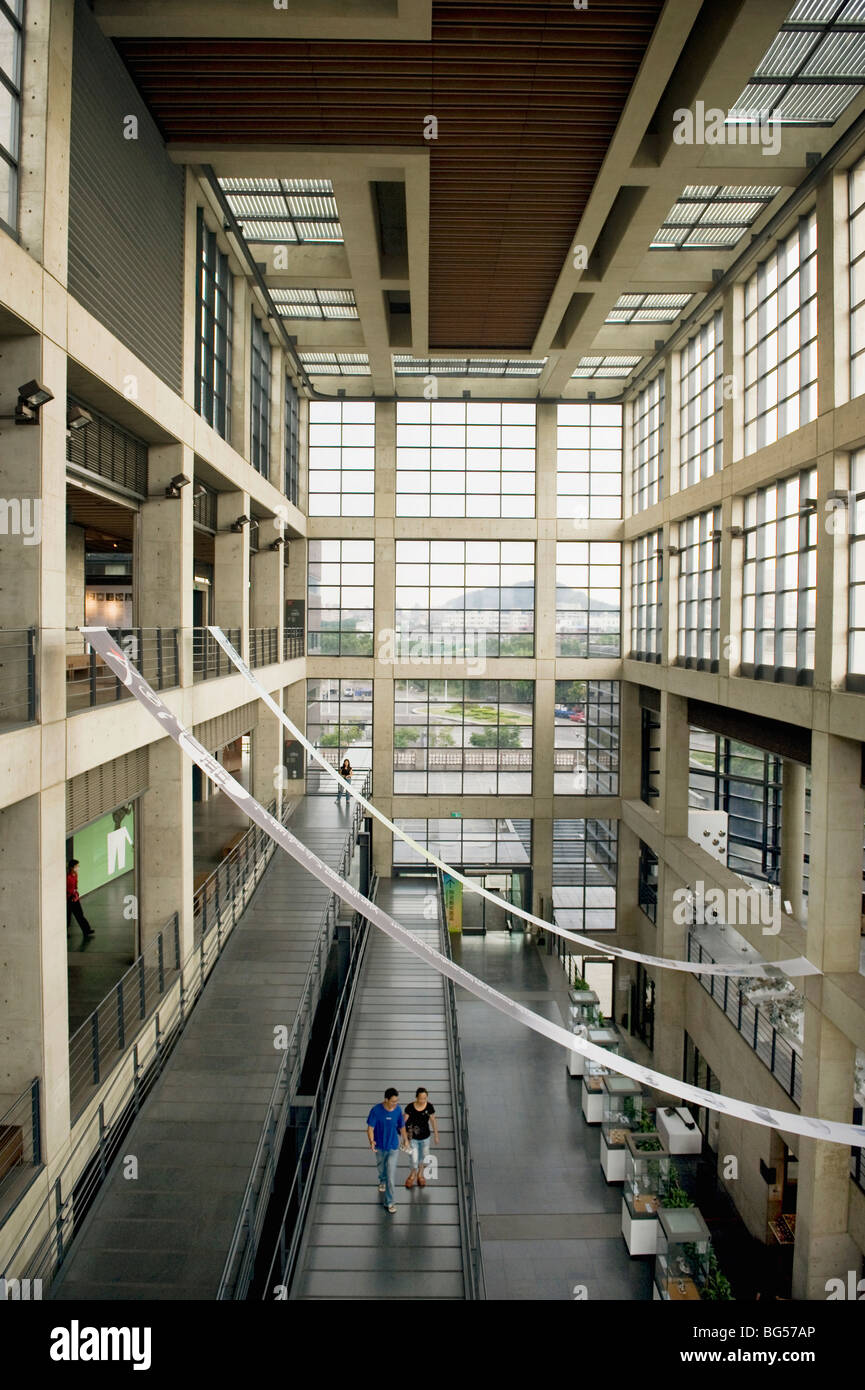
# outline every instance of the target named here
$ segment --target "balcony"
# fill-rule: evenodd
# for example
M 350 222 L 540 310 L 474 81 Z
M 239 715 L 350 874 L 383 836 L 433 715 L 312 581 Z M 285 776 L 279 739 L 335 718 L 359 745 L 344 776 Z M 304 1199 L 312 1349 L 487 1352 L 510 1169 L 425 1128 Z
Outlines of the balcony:
M 109 669 L 80 633 L 75 630 L 67 630 L 66 662 L 67 715 L 130 698 L 126 688 Z M 110 635 L 154 689 L 164 690 L 179 686 L 179 658 L 180 628 L 129 628 L 125 629 L 109 629 Z
M 8 628 L 0 631 L 0 731 L 34 722 L 36 717 L 36 628 Z

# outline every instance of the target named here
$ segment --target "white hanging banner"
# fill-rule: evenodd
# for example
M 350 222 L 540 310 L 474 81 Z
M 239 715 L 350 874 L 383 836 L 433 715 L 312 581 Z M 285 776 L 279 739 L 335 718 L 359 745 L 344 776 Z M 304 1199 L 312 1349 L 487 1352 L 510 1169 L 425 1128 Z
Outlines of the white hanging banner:
M 646 1068 L 579 1038 L 498 992 L 413 935 L 344 880 L 297 839 L 259 804 L 217 761 L 179 721 L 119 649 L 105 628 L 80 628 L 82 634 L 122 684 L 146 707 L 160 726 L 197 765 L 254 822 L 267 832 L 271 839 L 344 902 L 427 964 L 510 1018 L 572 1051 L 577 1052 L 620 1074 L 688 1102 L 755 1123 L 812 1138 L 858 1147 L 865 1145 L 865 1127 L 827 1121 L 791 1112 L 772 1110 L 710 1092 Z
M 779 972 L 795 977 L 821 974 L 820 969 L 803 957 L 772 962 L 752 961 L 745 963 L 700 963 L 642 954 L 586 937 L 539 918 L 516 905 L 508 904 L 509 913 L 577 945 L 598 952 L 661 968 L 699 975 L 738 976 L 777 976 Z M 280 722 L 342 789 L 393 834 L 433 865 L 461 883 L 467 891 L 477 894 L 501 908 L 503 902 L 500 898 L 440 859 L 393 823 L 348 782 L 341 778 L 329 762 L 305 737 L 273 699 L 219 628 L 211 625 L 208 630 L 259 697 L 276 716 Z

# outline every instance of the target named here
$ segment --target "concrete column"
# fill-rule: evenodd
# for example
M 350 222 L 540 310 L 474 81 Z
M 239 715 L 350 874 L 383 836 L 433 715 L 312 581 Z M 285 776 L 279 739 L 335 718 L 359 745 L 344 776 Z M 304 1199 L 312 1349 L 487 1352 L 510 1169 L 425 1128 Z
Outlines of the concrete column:
M 281 644 L 284 613 L 284 564 L 282 546 L 274 550 L 269 549 L 270 537 L 276 533 L 266 531 L 262 525 L 259 534 L 265 546 L 250 558 L 251 577 L 250 606 L 250 626 L 254 628 L 277 628 Z
M 258 701 L 258 721 L 252 732 L 252 795 L 265 807 L 275 798 L 280 810 L 284 775 L 280 777 L 280 771 L 284 765 L 283 750 L 284 730 L 274 714 L 263 702 Z M 278 705 L 282 706 L 282 689 L 269 692 Z
M 301 732 L 306 733 L 307 683 L 305 679 L 296 681 L 284 689 L 282 707 L 293 723 Z M 295 750 L 297 759 L 286 757 L 286 747 L 291 741 L 291 736 L 283 729 L 282 761 L 291 773 L 294 765 L 299 766 L 302 774 L 300 778 L 289 778 L 283 792 L 283 801 L 286 797 L 297 799 L 306 792 L 306 776 L 307 754 L 302 748 Z
M 142 504 L 139 518 L 135 559 L 137 622 L 143 628 L 179 628 L 180 684 L 192 684 L 192 627 L 194 454 L 189 447 L 178 444 L 149 449 L 148 468 L 151 498 Z M 190 484 L 181 488 L 179 499 L 165 498 L 164 491 L 171 478 L 179 474 L 190 478 Z
M 791 903 L 792 915 L 800 922 L 803 917 L 803 888 L 806 770 L 804 765 L 785 758 L 782 765 L 782 808 L 780 886 L 782 905 L 787 902 Z
M 61 285 L 66 286 L 67 274 L 69 185 L 69 147 L 74 0 L 30 0 L 26 7 L 22 83 L 22 152 L 19 195 L 19 233 L 22 247 Z
M 224 628 L 242 628 L 241 650 L 245 660 L 248 654 L 249 606 L 249 525 L 236 532 L 231 531 L 231 524 L 241 515 L 250 516 L 250 499 L 247 493 L 239 491 L 220 493 L 217 500 L 217 533 L 214 538 L 214 599 L 215 623 Z
M 846 1285 L 848 1270 L 854 1270 L 858 1280 L 862 1254 L 848 1232 L 850 1188 L 849 1149 L 837 1144 L 802 1138 L 799 1142 L 799 1176 L 797 1196 L 797 1216 L 792 1289 L 794 1299 L 825 1300 L 827 1279 L 840 1277 Z M 851 1120 L 855 1058 L 855 1046 L 812 1005 L 806 1002 L 801 1111 L 846 1124 Z
M 59 784 L 0 811 L 0 956 L 4 965 L 0 973 L 0 1113 L 4 1112 L 37 1076 L 41 1081 L 42 1159 L 50 1163 L 67 1140 L 70 1118 L 69 1096 L 68 1009 L 64 855 L 65 833 L 65 800 L 63 784 Z M 34 865 L 34 845 L 45 847 L 41 860 Z
M 552 920 L 553 859 L 553 819 L 551 815 L 538 816 L 536 805 L 532 825 L 532 855 L 534 912 L 548 921 Z
M 668 836 L 688 836 L 689 782 L 689 730 L 686 698 L 662 690 L 660 720 L 660 767 L 658 807 L 664 834 Z
M 374 800 L 384 813 L 393 818 L 393 745 L 394 679 L 402 675 L 443 675 L 441 665 L 430 673 L 392 663 L 388 655 L 390 644 L 384 641 L 384 634 L 395 627 L 395 520 L 396 408 L 394 402 L 381 402 L 376 408 L 375 533 L 374 605 L 373 728 L 373 748 L 372 761 Z M 392 868 L 392 835 L 376 822 L 373 833 L 373 864 L 381 877 L 390 877 Z
M 142 951 L 158 934 L 175 911 L 180 915 L 181 961 L 186 958 L 193 946 L 193 830 L 192 763 L 171 739 L 164 738 L 149 747 L 149 784 L 147 792 L 139 801 L 139 829 L 138 862 L 140 947 Z
M 654 1065 L 658 1071 L 675 1076 L 681 1075 L 682 1061 L 682 1041 L 685 1017 L 686 997 L 685 992 L 686 980 L 683 972 L 659 969 L 653 972 L 656 986 L 655 1003 Z M 676 902 L 673 894 L 684 886 L 681 880 L 664 861 L 659 861 L 659 873 L 657 928 L 657 955 L 681 960 L 687 956 L 687 926 L 677 924 L 674 918 Z
M 806 955 L 825 972 L 858 972 L 859 962 L 862 880 L 862 827 L 865 820 L 865 794 L 861 785 L 861 743 L 812 731 L 812 767 L 809 894 Z

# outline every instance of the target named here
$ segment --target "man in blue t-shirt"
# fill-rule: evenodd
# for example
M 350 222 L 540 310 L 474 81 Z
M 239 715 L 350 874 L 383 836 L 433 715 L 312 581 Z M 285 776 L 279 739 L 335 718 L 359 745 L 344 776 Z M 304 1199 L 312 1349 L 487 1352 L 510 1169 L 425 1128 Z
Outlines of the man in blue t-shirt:
M 406 1147 L 403 1109 L 398 1104 L 398 1091 L 391 1086 L 384 1092 L 384 1102 L 376 1105 L 370 1110 L 367 1121 L 367 1131 L 369 1144 L 376 1156 L 378 1175 L 378 1189 L 386 1210 L 393 1215 L 397 1209 L 393 1199 L 399 1148 Z

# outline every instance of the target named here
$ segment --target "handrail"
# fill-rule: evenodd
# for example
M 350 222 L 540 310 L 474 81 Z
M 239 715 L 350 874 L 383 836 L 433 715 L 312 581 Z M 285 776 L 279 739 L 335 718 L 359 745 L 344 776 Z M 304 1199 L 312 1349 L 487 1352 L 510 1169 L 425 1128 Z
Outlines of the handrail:
M 30 1184 L 42 1165 L 40 1111 L 40 1079 L 37 1077 L 30 1081 L 24 1090 L 0 1117 L 0 1203 L 4 1203 L 11 1192 L 12 1198 L 0 1221 L 6 1218 Z M 20 1179 L 25 1170 L 29 1170 L 29 1177 L 22 1183 Z
M 168 1002 L 167 1011 L 159 1005 L 142 1024 L 136 1040 L 114 1066 L 114 1077 L 79 1139 L 6 1262 L 1 1274 L 5 1277 L 40 1277 L 47 1288 L 66 1256 L 69 1245 L 103 1181 L 125 1135 L 169 1057 L 237 921 L 236 903 L 241 897 L 245 908 L 249 881 L 235 883 L 235 892 L 221 914 L 194 945 L 163 998 Z M 271 852 L 254 860 L 256 884 L 275 847 L 271 841 Z M 293 802 L 284 807 L 281 820 L 285 823 L 294 811 Z M 131 1070 L 123 1062 L 132 1062 Z
M 466 1295 L 468 1300 L 482 1300 L 486 1298 L 480 1225 L 477 1211 L 464 1076 L 461 1054 L 454 985 L 450 978 L 443 976 L 448 1047 L 454 1106 L 454 1134 L 458 1197 Z M 437 873 L 439 892 L 439 927 L 442 953 L 453 959 L 445 909 L 443 877 L 440 869 Z
M 341 901 L 333 892 L 324 908 L 310 965 L 306 975 L 297 1012 L 272 1091 L 215 1298 L 222 1300 L 245 1300 L 253 1280 L 258 1247 L 274 1186 L 277 1166 L 305 1058 L 329 953 L 339 917 Z M 348 876 L 363 817 L 362 807 L 355 801 L 349 834 L 342 850 L 337 871 L 342 879 Z M 342 1009 L 345 992 L 343 988 L 321 1078 L 332 1076 L 339 1053 L 334 1050 L 334 1036 L 348 1011 Z M 296 1187 L 302 1188 L 303 1176 L 300 1171 L 309 1131 L 306 1133 L 289 1194 L 289 1206 Z M 308 1188 L 301 1191 L 298 1218 L 291 1245 L 292 1258 L 295 1254 L 302 1206 L 305 1211 Z M 358 943 L 356 918 L 352 924 L 351 956 L 353 966 Z M 371 777 L 368 772 L 360 789 L 363 796 L 369 795 Z M 349 980 L 356 973 L 350 967 Z M 320 1080 L 316 1100 L 322 1087 Z
M 802 1070 L 801 1054 L 760 1011 L 760 1006 L 749 1002 L 730 976 L 702 975 L 696 977 L 754 1052 L 797 1105 L 801 1104 Z M 690 931 L 688 937 L 688 960 L 715 964 L 715 960 Z

